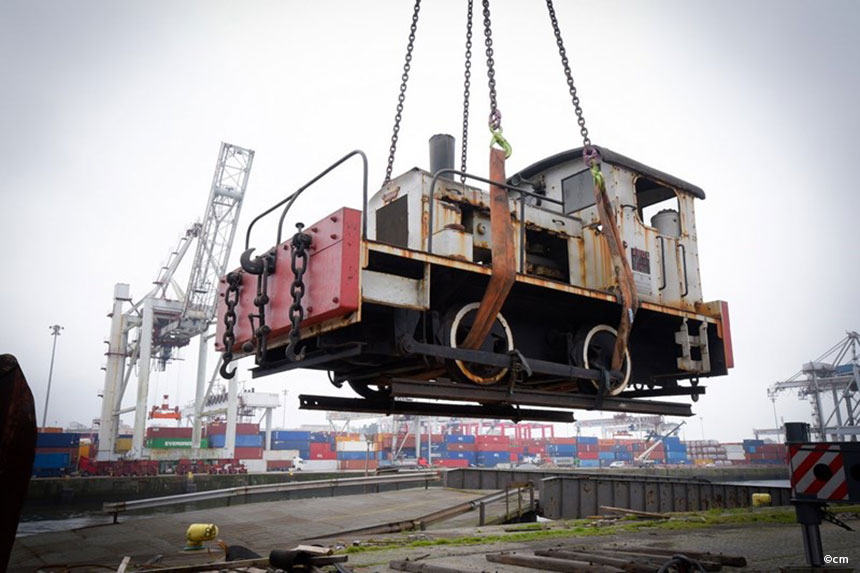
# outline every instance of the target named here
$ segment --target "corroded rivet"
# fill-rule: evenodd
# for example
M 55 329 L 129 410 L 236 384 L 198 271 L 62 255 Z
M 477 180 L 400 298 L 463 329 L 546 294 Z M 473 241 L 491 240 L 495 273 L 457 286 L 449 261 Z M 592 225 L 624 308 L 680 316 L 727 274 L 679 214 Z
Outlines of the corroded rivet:
M 337 303 L 339 302 L 339 298 L 337 297 L 333 297 L 332 300 L 333 303 Z
M 338 238 L 337 234 L 334 234 L 334 233 L 330 235 L 331 240 L 332 239 L 336 239 Z

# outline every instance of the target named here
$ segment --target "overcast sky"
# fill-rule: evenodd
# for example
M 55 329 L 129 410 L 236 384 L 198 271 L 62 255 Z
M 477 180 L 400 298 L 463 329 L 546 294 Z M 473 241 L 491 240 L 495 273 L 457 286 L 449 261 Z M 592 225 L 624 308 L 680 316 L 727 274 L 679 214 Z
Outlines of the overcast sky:
M 383 176 L 412 7 L 412 2 L 14 1 L 0 3 L 0 166 L 5 175 L 0 212 L 3 278 L 0 284 L 0 351 L 16 354 L 32 387 L 40 421 L 51 351 L 50 324 L 64 325 L 58 346 L 48 423 L 88 422 L 98 416 L 113 283 L 128 282 L 135 297 L 145 294 L 183 229 L 202 216 L 221 140 L 257 151 L 240 225 L 355 147 L 368 152 L 372 188 L 378 188 Z M 860 3 L 853 1 L 588 2 L 556 0 L 556 8 L 593 141 L 703 187 L 709 197 L 696 206 L 704 300 L 725 299 L 731 306 L 736 367 L 729 376 L 710 380 L 686 436 L 737 440 L 752 435 L 752 428 L 774 426 L 767 385 L 787 377 L 860 324 L 856 174 L 860 117 L 858 92 Z M 496 1 L 492 15 L 499 102 L 513 150 L 508 173 L 580 143 L 544 2 Z M 426 141 L 436 132 L 460 133 L 465 1 L 423 2 L 395 171 L 427 166 Z M 353 165 L 300 200 L 294 211 L 308 224 L 343 205 L 360 207 L 359 170 Z M 476 0 L 470 171 L 486 174 L 488 97 Z M 290 391 L 288 425 L 324 420 L 322 414 L 298 412 L 294 397 L 303 392 L 335 393 L 322 374 L 297 372 L 252 381 L 257 390 Z M 166 392 L 184 404 L 193 396 L 196 350 L 193 345 L 168 372 L 152 377 L 150 400 Z M 809 406 L 788 393 L 776 403 L 780 417 L 808 420 Z M 253 244 L 262 249 L 274 241 L 274 224 L 256 231 Z

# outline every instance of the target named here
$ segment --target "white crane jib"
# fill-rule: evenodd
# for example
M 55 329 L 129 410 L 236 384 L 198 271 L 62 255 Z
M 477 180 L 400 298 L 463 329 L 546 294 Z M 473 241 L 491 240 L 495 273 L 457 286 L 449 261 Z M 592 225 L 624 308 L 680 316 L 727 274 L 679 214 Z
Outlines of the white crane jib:
M 124 302 L 131 302 L 129 285 L 120 283 L 115 286 L 113 311 L 99 432 L 100 445 L 98 459 L 106 460 L 115 458 L 116 436 L 121 413 L 135 411 L 135 418 L 131 457 L 141 457 L 143 449 L 150 367 L 154 360 L 157 368 L 164 369 L 175 349 L 188 345 L 193 337 L 204 334 L 215 316 L 218 281 L 225 272 L 254 156 L 254 151 L 222 142 L 203 219 L 186 230 L 159 273 L 154 288 L 124 312 Z M 197 243 L 187 288 L 182 290 L 174 275 L 195 238 Z M 137 365 L 137 398 L 135 406 L 123 410 L 121 406 L 127 385 L 135 370 Z M 201 359 L 198 369 L 205 368 L 205 359 Z M 128 336 L 135 329 L 135 335 Z

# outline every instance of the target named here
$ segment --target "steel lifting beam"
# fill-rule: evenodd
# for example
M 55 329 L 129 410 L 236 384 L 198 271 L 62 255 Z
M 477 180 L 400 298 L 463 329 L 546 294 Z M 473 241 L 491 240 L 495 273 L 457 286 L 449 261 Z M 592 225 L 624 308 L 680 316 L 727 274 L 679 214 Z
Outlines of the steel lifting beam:
M 421 415 L 509 419 L 517 421 L 524 420 L 554 422 L 574 422 L 573 413 L 564 411 L 557 411 L 522 409 L 509 405 L 495 405 L 483 406 L 390 400 L 391 401 L 375 401 L 363 399 L 310 395 L 299 395 L 300 409 L 310 410 L 342 411 L 367 413 Z
M 531 406 L 593 410 L 597 409 L 594 396 L 585 394 L 563 394 L 548 392 L 515 390 L 511 393 L 506 387 L 481 387 L 465 384 L 426 381 L 395 378 L 391 384 L 392 396 L 463 401 Z M 690 405 L 682 403 L 635 400 L 607 396 L 602 399 L 599 410 L 689 417 L 693 415 Z

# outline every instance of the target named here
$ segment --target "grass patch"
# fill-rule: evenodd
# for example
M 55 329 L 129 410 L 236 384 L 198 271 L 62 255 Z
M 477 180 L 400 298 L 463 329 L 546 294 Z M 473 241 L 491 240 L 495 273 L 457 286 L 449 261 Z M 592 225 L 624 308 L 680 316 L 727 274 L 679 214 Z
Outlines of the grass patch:
M 366 545 L 352 546 L 340 551 L 350 554 L 408 548 L 416 548 L 436 546 L 463 546 L 502 543 L 521 543 L 558 538 L 571 538 L 612 535 L 623 532 L 633 532 L 643 530 L 667 530 L 671 531 L 690 530 L 723 525 L 769 524 L 792 524 L 797 522 L 793 508 L 780 507 L 776 508 L 760 508 L 714 509 L 698 512 L 672 514 L 669 520 L 639 520 L 619 519 L 616 523 L 597 527 L 593 520 L 584 519 L 555 522 L 551 524 L 539 523 L 515 526 L 517 530 L 483 535 L 468 535 L 460 537 L 413 540 L 392 540 L 386 543 L 374 543 Z M 860 506 L 836 507 L 832 508 L 840 512 L 860 511 Z

